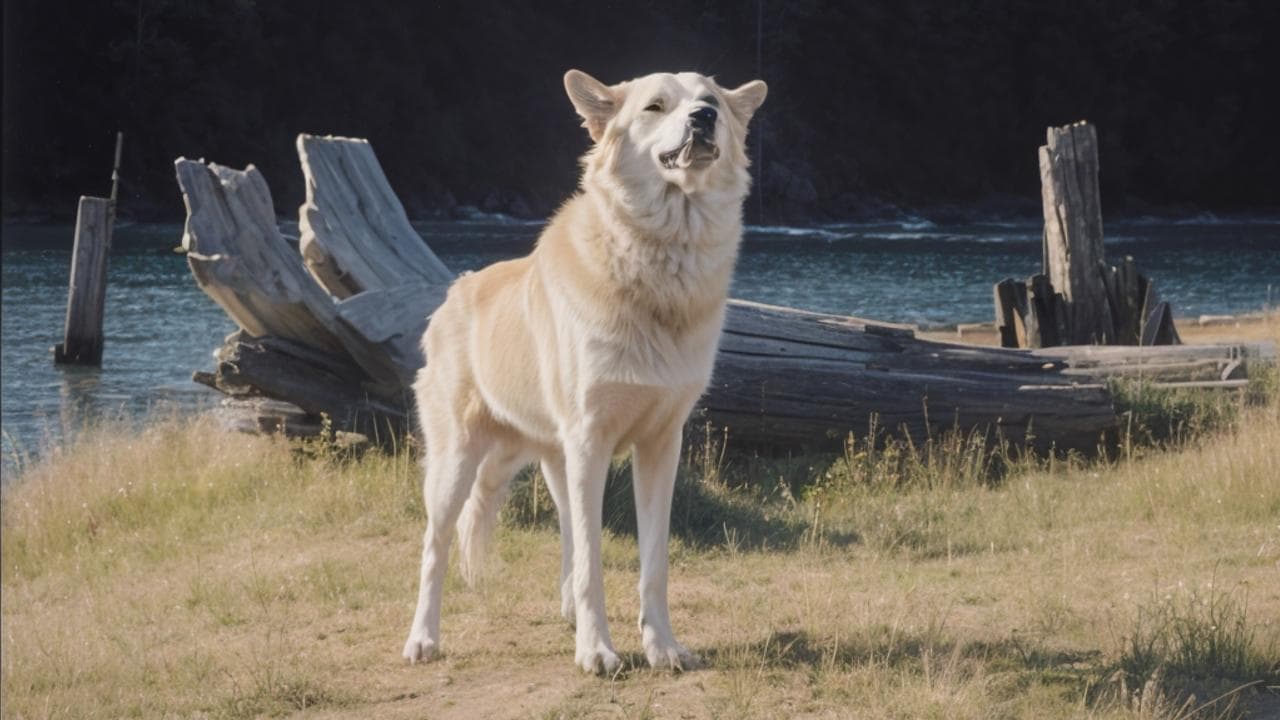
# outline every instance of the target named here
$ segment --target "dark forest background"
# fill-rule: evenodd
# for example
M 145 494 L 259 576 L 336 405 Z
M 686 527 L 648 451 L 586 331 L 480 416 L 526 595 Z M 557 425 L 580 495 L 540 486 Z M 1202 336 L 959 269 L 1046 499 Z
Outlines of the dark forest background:
M 872 217 L 895 212 L 1038 212 L 1037 150 L 1047 126 L 1087 118 L 1100 128 L 1104 207 L 1109 215 L 1157 212 L 1274 212 L 1280 205 L 1280 156 L 1277 145 L 1280 3 L 1262 0 L 1225 2 L 1078 0 L 1068 3 L 1015 0 L 860 2 L 621 2 L 511 3 L 480 0 L 459 3 L 212 0 L 104 0 L 76 3 L 6 0 L 4 7 L 3 206 L 6 216 L 72 218 L 77 195 L 107 193 L 115 129 L 126 132 L 121 213 L 135 217 L 180 219 L 183 213 L 171 166 L 178 155 L 262 168 L 275 193 L 278 213 L 291 217 L 303 196 L 293 141 L 299 131 L 368 137 L 412 216 L 450 215 L 463 205 L 522 216 L 544 216 L 572 191 L 587 139 L 561 89 L 562 72 L 576 66 L 612 83 L 657 70 L 697 69 L 733 86 L 760 75 L 772 88 L 754 131 L 762 156 L 748 218 L 770 222 Z

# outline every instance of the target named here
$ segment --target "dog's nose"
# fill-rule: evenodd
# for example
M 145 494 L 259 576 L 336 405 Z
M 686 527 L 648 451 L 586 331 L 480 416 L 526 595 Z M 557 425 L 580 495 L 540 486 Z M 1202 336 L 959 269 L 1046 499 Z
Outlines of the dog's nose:
M 703 106 L 690 113 L 689 118 L 690 125 L 695 129 L 706 131 L 710 131 L 714 129 L 717 116 L 717 112 L 713 107 Z

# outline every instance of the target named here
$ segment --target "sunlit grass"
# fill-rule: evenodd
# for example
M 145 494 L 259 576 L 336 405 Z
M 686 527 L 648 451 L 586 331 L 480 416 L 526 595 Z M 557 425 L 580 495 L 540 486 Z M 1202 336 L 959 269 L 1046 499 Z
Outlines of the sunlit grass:
M 4 489 L 0 533 L 3 624 L 0 678 L 5 717 L 274 716 L 300 712 L 357 717 L 772 717 L 783 716 L 1227 718 L 1280 703 L 1268 687 L 1280 684 L 1280 481 L 1280 405 L 1274 393 L 1162 395 L 1147 388 L 1127 388 L 1128 433 L 1119 449 L 1103 458 L 1025 456 L 985 439 L 953 433 L 896 444 L 853 435 L 841 454 L 769 457 L 735 450 L 732 436 L 697 426 L 691 430 L 673 512 L 671 609 L 678 634 L 706 660 L 706 669 L 678 676 L 642 669 L 635 628 L 637 564 L 627 464 L 616 465 L 607 490 L 606 584 L 615 643 L 633 665 L 615 682 L 583 678 L 572 669 L 572 637 L 557 616 L 558 547 L 553 508 L 534 470 L 521 477 L 506 509 L 489 577 L 470 590 L 451 571 L 444 596 L 445 659 L 411 668 L 398 655 L 415 596 L 423 517 L 418 463 L 410 452 L 352 454 L 327 446 L 221 432 L 208 420 L 158 422 L 141 430 L 88 429 L 73 444 L 31 464 Z

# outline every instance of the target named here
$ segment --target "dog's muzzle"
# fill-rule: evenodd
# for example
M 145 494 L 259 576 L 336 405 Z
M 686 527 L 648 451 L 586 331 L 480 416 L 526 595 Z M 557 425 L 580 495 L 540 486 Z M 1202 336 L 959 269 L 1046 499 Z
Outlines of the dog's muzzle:
M 681 145 L 674 149 L 659 155 L 659 160 L 662 166 L 667 169 L 687 169 L 693 167 L 706 167 L 719 158 L 720 151 L 714 140 L 714 134 L 691 131 L 685 134 L 685 138 Z
M 685 169 L 696 166 L 704 167 L 715 161 L 719 156 L 719 149 L 715 143 L 715 126 L 717 115 L 716 109 L 709 107 L 702 107 L 693 111 L 689 117 L 684 138 L 680 146 L 659 156 L 659 160 L 665 169 Z

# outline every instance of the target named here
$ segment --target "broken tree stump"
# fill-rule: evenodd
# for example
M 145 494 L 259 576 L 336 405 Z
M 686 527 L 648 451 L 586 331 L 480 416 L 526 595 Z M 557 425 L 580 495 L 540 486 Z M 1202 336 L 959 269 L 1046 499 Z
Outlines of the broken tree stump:
M 1044 222 L 1043 243 L 1044 272 L 1050 285 L 1063 296 L 1067 335 L 1061 339 L 1063 344 L 1110 344 L 1116 338 L 1102 275 L 1105 260 L 1098 172 L 1097 134 L 1094 126 L 1082 121 L 1067 126 L 1047 129 L 1047 144 L 1039 148 L 1039 158 Z
M 1160 302 L 1149 279 L 1139 274 L 1130 256 L 1120 266 L 1108 267 L 1105 259 L 1098 177 L 1097 135 L 1094 126 L 1083 121 L 1067 126 L 1047 129 L 1047 144 L 1039 148 L 1043 219 L 1042 254 L 1043 274 L 1030 277 L 1022 289 L 1013 278 L 999 282 L 993 290 L 996 320 L 1002 347 L 1050 347 L 1060 345 L 1143 345 L 1180 343 L 1169 304 Z

